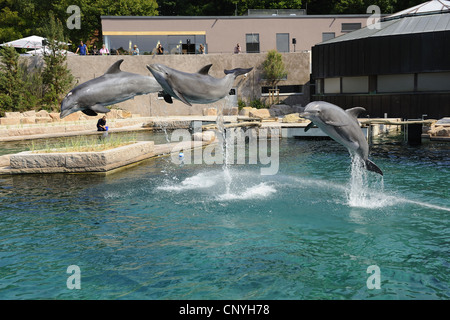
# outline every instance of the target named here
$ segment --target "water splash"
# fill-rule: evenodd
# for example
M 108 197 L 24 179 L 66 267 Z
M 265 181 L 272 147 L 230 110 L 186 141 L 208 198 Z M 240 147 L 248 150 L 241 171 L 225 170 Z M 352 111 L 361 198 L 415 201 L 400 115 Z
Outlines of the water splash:
M 255 186 L 249 187 L 247 189 L 241 190 L 237 193 L 228 192 L 217 197 L 217 200 L 222 201 L 242 200 L 261 199 L 267 198 L 271 195 L 276 192 L 276 189 L 272 186 L 265 183 L 261 183 Z
M 161 131 L 164 133 L 165 137 L 166 143 L 169 144 L 172 142 L 168 131 L 169 125 L 169 121 L 165 119 L 167 119 L 169 115 L 168 113 L 168 109 L 164 106 L 163 99 L 162 101 L 158 101 L 157 104 L 161 107 L 158 109 L 163 110 L 163 115 L 161 116 L 156 116 L 157 121 L 156 122 Z M 174 180 L 178 180 L 178 179 L 175 173 L 175 169 L 172 165 L 170 157 L 165 158 L 164 156 L 163 160 L 164 158 L 165 163 L 161 172 L 163 174 L 168 178 L 170 178 Z
M 168 184 L 158 187 L 159 190 L 174 191 L 180 192 L 183 191 L 192 190 L 205 189 L 213 187 L 217 183 L 219 176 L 208 172 L 202 172 L 194 176 L 185 179 L 179 183 L 175 184 Z
M 158 190 L 179 193 L 191 192 L 194 191 L 203 193 L 209 200 L 216 201 L 250 200 L 255 199 L 263 199 L 268 197 L 277 191 L 274 185 L 258 181 L 260 180 L 253 181 L 254 174 L 251 172 L 241 171 L 237 171 L 229 169 L 228 171 L 220 170 L 201 172 L 185 179 L 179 183 L 174 183 L 169 181 L 164 185 L 157 187 Z M 222 182 L 229 178 L 232 184 Z
M 225 107 L 229 102 L 228 99 L 224 99 L 224 102 L 217 107 L 216 106 L 217 112 L 217 117 L 216 121 L 218 132 L 222 137 L 222 143 L 219 145 L 221 146 L 222 158 L 224 159 L 222 168 L 223 170 L 224 183 L 226 189 L 225 194 L 230 194 L 230 191 L 233 180 L 230 171 L 230 164 L 233 159 L 230 159 L 230 154 L 229 150 L 234 147 L 230 143 L 226 137 L 226 130 L 224 124 L 224 118 L 223 111 Z
M 395 198 L 388 196 L 384 193 L 384 183 L 383 176 L 373 174 L 366 170 L 359 156 L 355 155 L 351 155 L 351 174 L 349 184 L 346 192 L 347 200 L 347 204 L 351 207 L 374 208 L 378 208 L 393 204 Z

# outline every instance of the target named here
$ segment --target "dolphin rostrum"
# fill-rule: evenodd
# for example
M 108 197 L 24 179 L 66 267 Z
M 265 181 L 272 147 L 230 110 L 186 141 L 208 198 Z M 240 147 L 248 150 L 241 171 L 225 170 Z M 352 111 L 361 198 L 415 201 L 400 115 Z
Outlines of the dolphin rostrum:
M 345 110 L 333 104 L 322 101 L 316 101 L 308 104 L 300 115 L 312 121 L 305 129 L 306 132 L 315 124 L 329 136 L 337 142 L 343 145 L 352 153 L 356 153 L 362 160 L 366 169 L 377 173 L 383 175 L 382 171 L 372 161 L 368 159 L 369 147 L 366 139 L 360 127 L 357 117 L 359 113 L 366 110 L 361 107 L 357 107 Z
M 71 90 L 62 101 L 60 117 L 63 118 L 72 113 L 80 111 L 90 116 L 95 116 L 99 113 L 106 113 L 110 111 L 106 106 L 125 101 L 138 95 L 142 95 L 162 91 L 161 87 L 153 77 L 121 71 L 120 66 L 124 59 L 120 59 L 111 65 L 104 75 L 93 79 L 83 83 Z
M 246 74 L 254 68 L 243 69 L 239 68 L 231 70 L 224 70 L 226 76 L 220 79 L 214 78 L 208 74 L 212 64 L 206 65 L 196 73 L 187 73 L 173 69 L 161 64 L 152 64 L 147 67 L 164 90 L 164 100 L 168 103 L 173 103 L 172 97 L 181 101 L 190 106 L 194 103 L 201 104 L 206 104 L 215 102 L 227 96 L 234 83 L 235 78 L 240 75 Z

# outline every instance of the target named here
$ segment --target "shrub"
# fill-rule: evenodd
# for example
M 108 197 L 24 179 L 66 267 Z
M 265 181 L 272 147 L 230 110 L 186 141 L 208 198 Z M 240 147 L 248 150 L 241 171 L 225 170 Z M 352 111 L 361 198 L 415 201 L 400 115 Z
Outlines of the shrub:
M 257 109 L 261 109 L 266 108 L 266 105 L 259 99 L 253 99 L 252 101 L 251 99 L 250 106 Z
M 238 109 L 241 110 L 245 107 L 246 107 L 246 102 L 239 98 L 238 101 Z

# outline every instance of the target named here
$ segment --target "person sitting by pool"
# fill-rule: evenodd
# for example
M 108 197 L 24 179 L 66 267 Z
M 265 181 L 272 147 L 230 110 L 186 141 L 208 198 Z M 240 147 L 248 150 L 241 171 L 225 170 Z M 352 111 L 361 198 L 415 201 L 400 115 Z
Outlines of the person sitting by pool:
M 106 116 L 103 116 L 103 117 L 99 119 L 97 123 L 97 127 L 98 131 L 107 131 L 106 122 Z

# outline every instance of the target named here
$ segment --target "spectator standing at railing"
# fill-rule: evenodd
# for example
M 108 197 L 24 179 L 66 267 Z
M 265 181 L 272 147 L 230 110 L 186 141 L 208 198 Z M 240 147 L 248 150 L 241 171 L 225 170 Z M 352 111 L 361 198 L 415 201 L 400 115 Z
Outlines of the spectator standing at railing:
M 164 54 L 164 49 L 161 44 L 158 44 L 157 49 L 157 54 L 160 55 Z
M 77 54 L 79 50 L 80 51 L 80 55 L 87 55 L 88 53 L 88 52 L 86 44 L 83 43 L 83 41 L 80 41 L 80 44 L 77 49 L 75 53 Z
M 234 50 L 235 55 L 236 54 L 240 54 L 241 52 L 241 48 L 239 43 L 238 42 Z
M 93 55 L 97 55 L 99 54 L 99 50 L 98 50 L 96 45 L 93 45 L 93 47 L 91 51 L 92 56 Z
M 134 48 L 132 52 L 132 55 L 139 55 L 139 50 L 137 46 L 138 45 L 134 45 Z
M 109 54 L 109 50 L 107 49 L 105 44 L 103 44 L 103 45 L 99 52 L 100 52 L 101 55 L 107 55 Z

